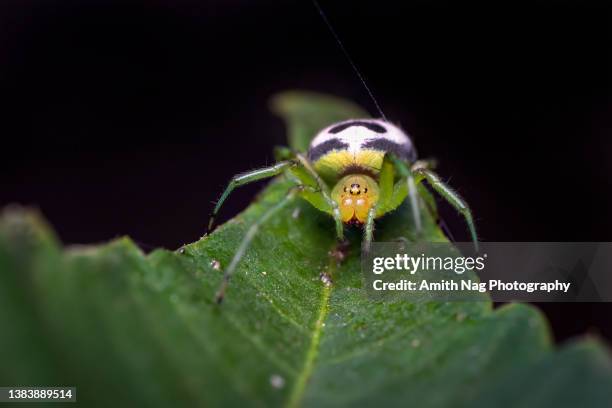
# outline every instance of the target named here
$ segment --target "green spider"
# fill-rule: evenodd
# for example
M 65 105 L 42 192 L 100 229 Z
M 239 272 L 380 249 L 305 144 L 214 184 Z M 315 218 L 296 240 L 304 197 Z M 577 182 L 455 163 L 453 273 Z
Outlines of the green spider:
M 382 119 L 357 119 L 336 123 L 320 131 L 311 142 L 307 154 L 293 152 L 288 148 L 280 150 L 280 161 L 271 166 L 239 174 L 233 177 L 218 201 L 211 216 L 208 228 L 212 232 L 214 219 L 224 202 L 235 188 L 249 183 L 283 174 L 296 184 L 284 198 L 270 208 L 250 227 L 225 271 L 222 283 L 216 295 L 217 302 L 221 302 L 230 279 L 261 225 L 297 197 L 303 198 L 319 210 L 334 218 L 337 240 L 344 242 L 344 225 L 357 225 L 364 229 L 362 251 L 368 252 L 373 239 L 374 221 L 395 209 L 408 198 L 410 202 L 417 232 L 421 231 L 421 217 L 418 203 L 419 195 L 416 185 L 424 180 L 464 216 L 477 251 L 477 236 L 471 212 L 465 201 L 432 171 L 430 162 L 417 160 L 416 151 L 409 136 L 398 127 Z

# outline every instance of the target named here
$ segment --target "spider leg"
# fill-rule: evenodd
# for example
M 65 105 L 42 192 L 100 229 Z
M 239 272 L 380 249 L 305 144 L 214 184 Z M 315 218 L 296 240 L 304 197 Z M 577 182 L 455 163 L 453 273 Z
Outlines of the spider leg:
M 422 230 L 422 223 L 420 207 L 420 201 L 416 185 L 414 174 L 408 163 L 398 158 L 394 155 L 390 155 L 390 159 L 400 175 L 406 179 L 408 196 L 409 198 L 416 230 L 419 234 Z
M 430 170 L 425 168 L 415 169 L 415 174 L 422 176 L 431 186 L 438 193 L 463 216 L 468 226 L 469 230 L 476 252 L 478 252 L 478 239 L 472 213 L 467 204 L 460 195 L 445 183 L 441 181 L 437 174 Z
M 292 188 L 291 188 L 285 197 L 268 209 L 251 225 L 243 238 L 230 263 L 224 272 L 222 283 L 216 293 L 215 299 L 218 304 L 222 303 L 229 281 L 229 280 L 235 271 L 240 261 L 246 252 L 261 226 L 273 216 L 291 202 L 296 196 L 302 186 L 297 186 Z
M 329 188 L 312 166 L 309 160 L 305 156 L 298 152 L 295 157 L 315 182 L 322 196 L 332 210 L 332 215 L 334 219 L 336 227 L 336 234 L 339 241 L 344 241 L 344 227 L 341 216 L 340 210 L 337 203 L 332 198 Z
M 376 208 L 375 206 L 369 209 L 368 214 L 364 228 L 364 234 L 362 242 L 362 252 L 366 255 L 369 253 L 373 239 L 374 226 L 374 222 L 376 215 Z
M 417 233 L 421 233 L 422 229 L 422 224 L 421 215 L 420 211 L 419 198 L 415 181 L 414 177 L 411 172 L 407 177 L 407 182 L 408 194 L 411 205 L 414 220 L 415 224 L 415 228 Z
M 414 162 L 411 168 L 414 173 L 417 169 L 422 168 L 433 170 L 436 168 L 438 163 L 436 159 L 432 158 L 428 158 L 430 159 L 419 159 Z
M 236 175 L 231 179 L 219 200 L 218 200 L 210 217 L 208 225 L 208 231 L 212 231 L 214 224 L 215 218 L 222 205 L 235 188 L 247 184 L 279 175 L 285 170 L 295 164 L 295 162 L 288 160 L 276 163 L 272 166 L 254 170 Z

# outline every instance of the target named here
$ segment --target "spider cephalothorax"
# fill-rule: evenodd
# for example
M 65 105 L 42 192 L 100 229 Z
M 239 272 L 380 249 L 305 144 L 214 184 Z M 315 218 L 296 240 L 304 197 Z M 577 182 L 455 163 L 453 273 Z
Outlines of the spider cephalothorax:
M 345 176 L 337 182 L 331 193 L 331 197 L 338 204 L 343 222 L 358 225 L 360 225 L 366 222 L 368 213 L 371 208 L 375 206 L 378 200 L 379 192 L 378 186 L 375 180 L 371 176 L 360 174 L 354 174 Z

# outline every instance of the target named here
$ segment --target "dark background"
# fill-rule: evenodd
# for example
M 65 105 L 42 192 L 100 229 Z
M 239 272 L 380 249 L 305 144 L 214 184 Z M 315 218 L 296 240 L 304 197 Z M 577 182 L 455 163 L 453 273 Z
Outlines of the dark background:
M 129 234 L 147 250 L 158 245 L 172 249 L 201 237 L 211 205 L 233 173 L 272 163 L 272 146 L 284 142 L 284 125 L 267 111 L 267 97 L 278 91 L 296 88 L 322 91 L 353 99 L 375 113 L 371 101 L 309 0 L 276 2 L 236 0 L 58 1 L 8 0 L 0 4 L 0 206 L 15 202 L 39 207 L 65 243 L 94 243 Z M 534 1 L 488 3 L 415 1 L 403 6 L 390 1 L 344 2 L 320 1 L 372 87 L 388 117 L 411 133 L 422 156 L 439 158 L 441 175 L 461 192 L 473 208 L 483 241 L 610 241 L 612 196 L 611 80 L 609 10 L 595 3 Z M 612 340 L 611 306 L 606 304 L 542 304 L 558 340 L 586 332 L 598 333 Z M 223 210 L 222 221 L 244 208 L 260 186 L 239 190 Z M 468 240 L 462 220 L 443 204 L 446 219 L 457 240 Z

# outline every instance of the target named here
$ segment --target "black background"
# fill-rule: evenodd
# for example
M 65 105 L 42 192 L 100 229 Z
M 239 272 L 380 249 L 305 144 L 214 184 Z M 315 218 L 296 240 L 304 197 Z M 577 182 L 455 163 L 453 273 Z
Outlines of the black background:
M 355 100 L 375 114 L 374 106 L 309 0 L 276 2 L 236 0 L 60 1 L 13 0 L 0 5 L 0 206 L 15 202 L 39 207 L 65 243 L 99 243 L 127 233 L 146 249 L 158 246 L 173 248 L 200 238 L 212 203 L 233 173 L 272 163 L 272 145 L 284 143 L 284 125 L 267 111 L 267 98 L 275 92 L 295 88 L 327 92 Z M 611 38 L 608 9 L 596 3 L 539 1 L 482 3 L 429 1 L 399 2 L 372 0 L 365 2 L 321 1 L 328 15 L 391 120 L 400 124 L 412 135 L 422 157 L 438 157 L 440 173 L 471 203 L 483 241 L 610 241 L 612 198 L 610 52 Z M 609 316 L 612 309 L 608 304 L 542 304 L 558 340 L 589 332 L 612 338 Z M 245 207 L 260 186 L 246 187 L 229 200 L 221 218 L 226 219 Z M 456 240 L 468 240 L 462 220 L 441 203 Z

